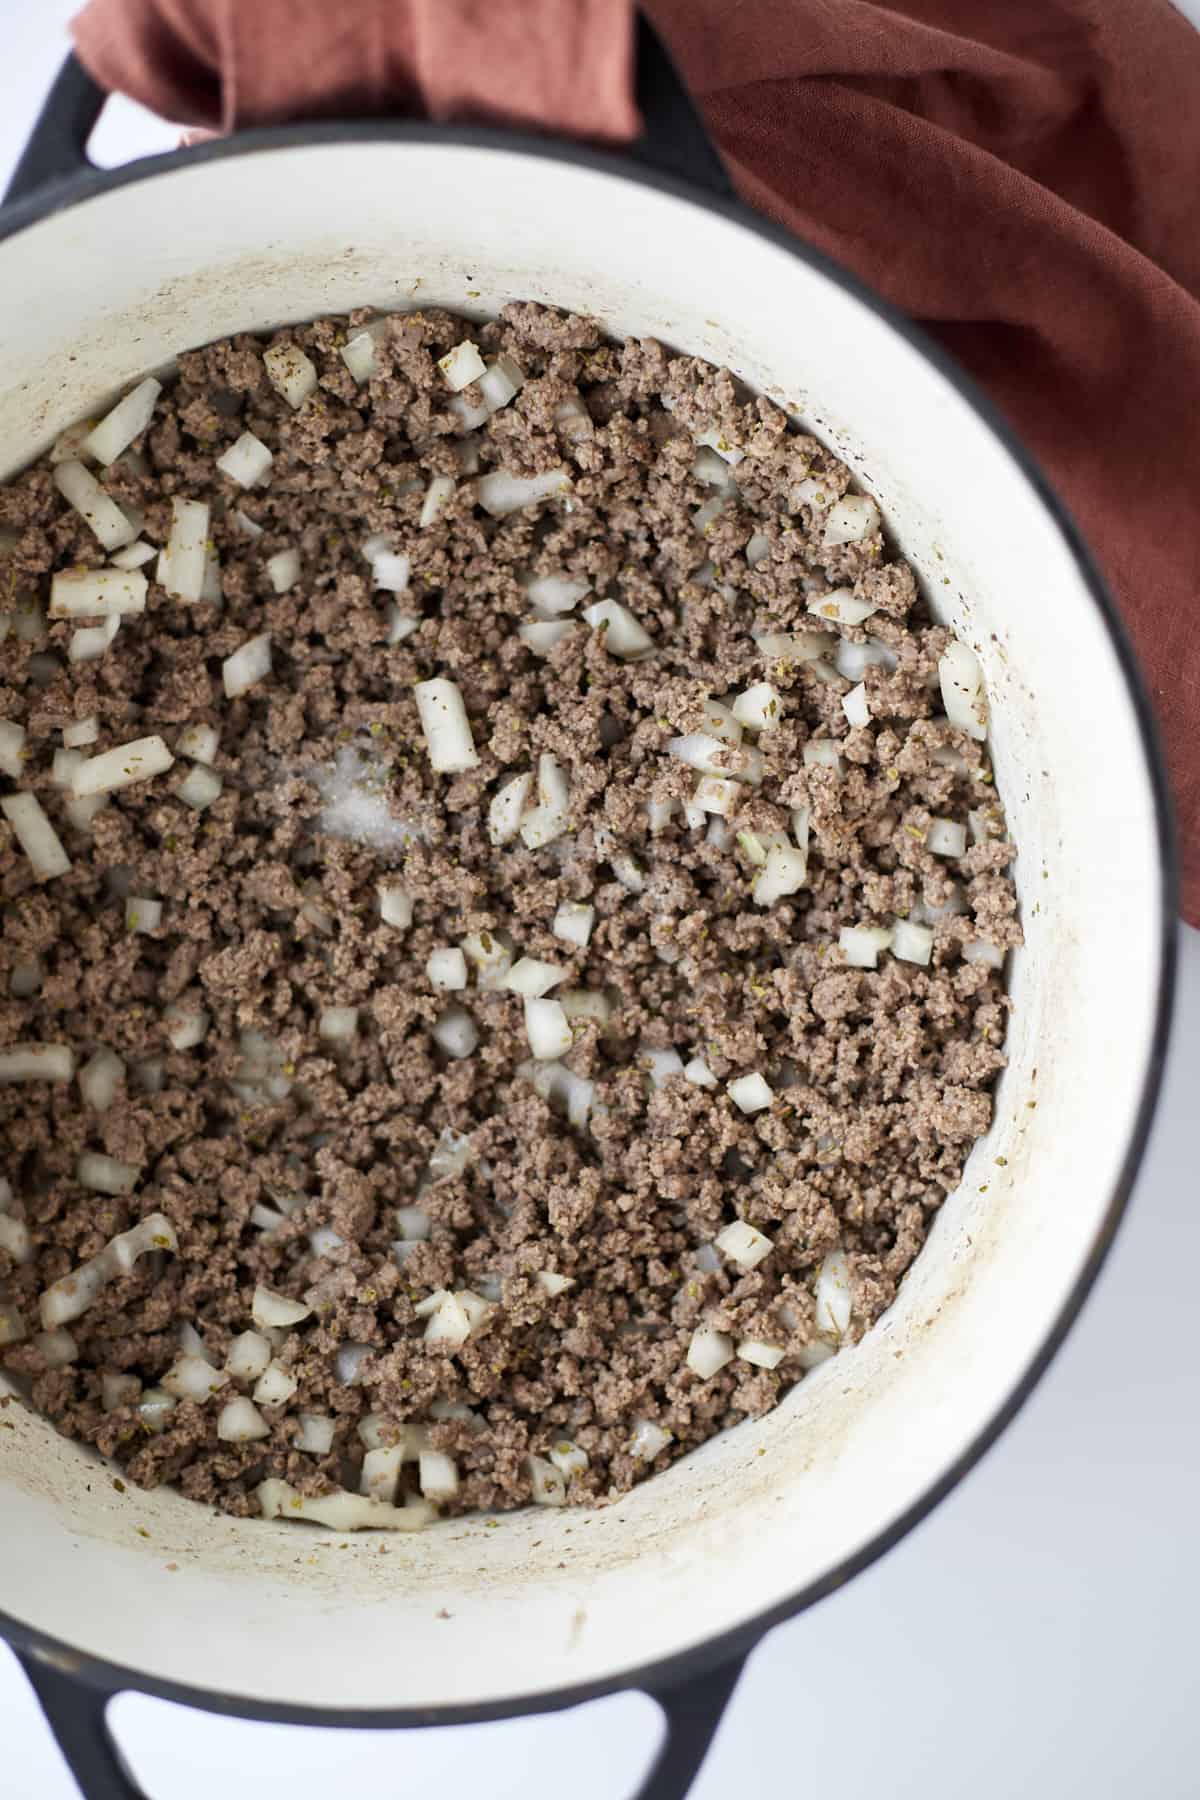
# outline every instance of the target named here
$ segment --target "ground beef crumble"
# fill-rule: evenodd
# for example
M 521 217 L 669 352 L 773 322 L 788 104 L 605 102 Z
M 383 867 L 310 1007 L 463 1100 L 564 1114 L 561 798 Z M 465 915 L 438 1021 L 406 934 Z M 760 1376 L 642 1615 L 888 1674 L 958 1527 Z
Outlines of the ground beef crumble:
M 813 1296 L 818 1270 L 839 1249 L 848 1259 L 854 1340 L 886 1309 L 990 1114 L 1008 1007 L 997 954 L 1020 942 L 1011 857 L 985 747 L 941 717 L 937 663 L 948 641 L 879 531 L 827 547 L 829 510 L 852 486 L 844 465 L 726 373 L 648 342 L 607 343 L 594 322 L 522 302 L 480 327 L 436 309 L 392 317 L 379 331 L 372 376 L 357 383 L 340 353 L 367 313 L 186 352 L 135 447 L 99 476 L 157 549 L 167 541 L 173 497 L 208 501 L 222 598 L 184 605 L 151 579 L 147 606 L 96 660 L 67 660 L 77 621 L 45 621 L 50 572 L 106 562 L 98 539 L 57 490 L 48 456 L 0 491 L 9 624 L 0 649 L 0 714 L 27 732 L 18 789 L 36 792 L 73 862 L 41 884 L 4 824 L 1 1044 L 68 1043 L 79 1068 L 103 1045 L 122 1060 L 111 1106 L 85 1106 L 77 1082 L 0 1085 L 11 1191 L 0 1246 L 0 1342 L 5 1365 L 63 1433 L 96 1446 L 132 1479 L 250 1515 L 266 1476 L 311 1495 L 359 1487 L 368 1415 L 382 1444 L 419 1421 L 460 1471 L 450 1511 L 526 1504 L 534 1457 L 574 1444 L 568 1499 L 602 1501 L 726 1426 L 765 1411 L 831 1347 Z M 259 1408 L 266 1436 L 225 1443 L 216 1424 L 238 1385 L 164 1413 L 103 1391 L 117 1373 L 153 1388 L 176 1361 L 185 1324 L 220 1368 L 262 1284 L 313 1309 L 273 1347 L 296 1392 Z M 609 1018 L 576 1017 L 565 1066 L 591 1104 L 586 1125 L 565 1115 L 561 1088 L 531 1079 L 523 1000 L 472 975 L 460 993 L 431 986 L 429 954 L 473 938 L 564 967 L 563 991 L 606 995 Z M 90 822 L 73 816 L 52 764 L 64 724 L 97 718 L 89 756 L 138 737 L 212 725 L 221 794 L 202 811 L 178 797 L 191 761 L 113 795 Z M 756 737 L 763 780 L 739 784 L 732 815 L 686 821 L 698 777 L 667 746 L 705 728 L 706 704 L 769 680 L 778 714 Z M 152 1251 L 70 1324 L 73 1355 L 39 1333 L 39 1295 L 150 1214 L 170 1221 L 178 1253 Z M 522 640 L 529 575 L 564 575 L 625 606 L 653 641 L 648 655 L 625 661 L 578 616 L 548 650 Z M 550 755 L 569 780 L 569 829 L 543 848 L 489 842 L 488 808 L 498 789 Z M 479 760 L 451 776 L 431 771 L 412 687 L 437 675 L 458 684 Z M 468 433 L 478 382 L 453 405 L 437 361 L 465 338 L 520 365 L 521 391 Z M 385 848 L 331 831 L 322 779 L 342 755 L 399 829 Z M 799 809 L 810 821 L 806 882 L 769 906 L 754 902 L 755 846 L 791 832 Z M 932 930 L 928 966 L 882 952 L 875 968 L 846 967 L 838 933 L 901 920 Z M 459 1346 L 427 1341 L 419 1303 L 437 1289 L 481 1293 L 491 1310 Z M 496 519 L 480 507 L 476 479 L 500 467 L 522 478 L 565 470 L 564 491 Z M 781 1349 L 774 1369 L 735 1356 L 704 1380 L 685 1361 L 697 1326 Z M 273 388 L 262 360 L 268 344 L 299 346 L 317 368 L 318 388 L 295 410 Z M 214 466 L 245 430 L 274 452 L 269 481 L 244 491 Z M 261 632 L 271 634 L 271 675 L 230 701 L 221 662 Z M 412 562 L 407 593 L 375 592 L 361 545 L 373 533 Z M 93 1193 L 76 1176 L 88 1150 L 137 1166 L 132 1193 Z M 711 1244 L 737 1218 L 767 1235 L 771 1254 L 745 1272 Z M 826 631 L 820 660 L 763 653 L 753 634 Z M 814 619 L 809 602 L 842 589 L 877 609 L 857 626 Z M 450 1006 L 468 1013 L 478 1039 L 471 1055 L 447 1056 L 433 1032 Z M 163 1014 L 172 1003 L 208 1015 L 202 1043 L 173 1050 Z M 551 929 L 563 901 L 595 906 L 590 942 L 577 949 Z M 971 819 L 970 848 L 957 857 L 930 853 L 930 821 Z M 725 1085 L 755 1071 L 771 1084 L 770 1105 L 743 1113 Z M 300 1411 L 331 1422 L 326 1454 L 296 1447 Z M 398 1250 L 397 1208 L 420 1205 L 430 1233 Z M 381 880 L 412 898 L 407 926 L 380 917 Z M 129 930 L 127 896 L 161 900 L 158 925 Z M 267 561 L 294 546 L 301 574 L 277 594 Z M 434 475 L 454 483 L 434 522 L 418 523 Z M 332 1007 L 358 1008 L 354 1036 L 322 1035 Z M 861 677 L 871 717 L 851 727 L 842 700 Z M 648 1053 L 704 1063 L 707 1087 Z M 837 767 L 804 760 L 819 739 L 841 756 Z M 870 644 L 877 657 L 856 673 L 846 652 Z M 743 452 L 728 482 L 713 448 Z M 536 1277 L 550 1271 L 574 1284 L 552 1295 Z

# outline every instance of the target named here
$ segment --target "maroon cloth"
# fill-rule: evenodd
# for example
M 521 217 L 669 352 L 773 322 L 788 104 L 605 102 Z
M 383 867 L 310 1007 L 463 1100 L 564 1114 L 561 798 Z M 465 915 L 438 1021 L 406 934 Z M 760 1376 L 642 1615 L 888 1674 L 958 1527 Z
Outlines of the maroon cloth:
M 1111 580 L 1138 648 L 1167 744 L 1182 835 L 1185 916 L 1200 923 L 1200 535 L 1196 525 L 1196 415 L 1200 392 L 1200 35 L 1164 0 L 909 0 L 895 8 L 858 0 L 655 0 L 646 8 L 674 53 L 745 199 L 835 256 L 937 336 L 987 388 L 1053 477 Z M 631 0 L 92 0 L 73 25 L 79 55 L 100 81 L 185 124 L 217 127 L 389 108 L 513 122 L 621 142 L 634 134 Z

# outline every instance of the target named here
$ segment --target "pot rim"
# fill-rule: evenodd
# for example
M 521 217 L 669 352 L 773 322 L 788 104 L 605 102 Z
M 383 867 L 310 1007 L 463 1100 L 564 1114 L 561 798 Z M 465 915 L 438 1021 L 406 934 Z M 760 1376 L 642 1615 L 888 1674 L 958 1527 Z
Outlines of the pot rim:
M 299 148 L 405 143 L 510 153 L 572 166 L 630 181 L 718 215 L 796 257 L 874 313 L 953 387 L 1020 470 L 1061 534 L 1110 642 L 1133 708 L 1152 797 L 1160 879 L 1159 935 L 1160 969 L 1153 1032 L 1133 1125 L 1108 1204 L 1079 1273 L 1050 1330 L 1005 1399 L 946 1469 L 905 1512 L 819 1578 L 743 1622 L 675 1653 L 590 1681 L 478 1703 L 355 1710 L 267 1701 L 156 1677 L 84 1652 L 0 1610 L 0 1634 L 15 1650 L 107 1693 L 134 1691 L 210 1712 L 266 1722 L 352 1728 L 414 1728 L 485 1722 L 565 1709 L 621 1691 L 665 1692 L 746 1654 L 775 1626 L 805 1611 L 876 1561 L 933 1511 L 996 1442 L 1041 1380 L 1092 1290 L 1132 1195 L 1161 1089 L 1176 989 L 1179 869 L 1171 802 L 1159 733 L 1132 646 L 1113 598 L 1072 517 L 1028 449 L 970 375 L 921 328 L 821 250 L 734 199 L 715 194 L 625 154 L 515 131 L 381 118 L 349 121 L 315 121 L 249 130 L 105 170 L 89 166 L 0 211 L 0 244 L 58 212 L 75 209 L 92 198 L 201 163 Z

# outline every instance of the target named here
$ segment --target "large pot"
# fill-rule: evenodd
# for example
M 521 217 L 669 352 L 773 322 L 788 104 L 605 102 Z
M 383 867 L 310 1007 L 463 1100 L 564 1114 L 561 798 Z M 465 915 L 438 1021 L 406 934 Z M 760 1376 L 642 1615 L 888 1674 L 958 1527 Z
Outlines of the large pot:
M 253 1718 L 366 1726 L 445 1724 L 563 1706 L 623 1686 L 659 1697 L 672 1729 L 644 1795 L 684 1794 L 747 1650 L 767 1628 L 845 1582 L 930 1510 L 992 1442 L 1027 1395 L 1071 1324 L 1111 1241 L 1143 1148 L 1162 1068 L 1172 986 L 1174 885 L 1165 785 L 1145 699 L 1109 597 L 1069 520 L 1030 458 L 954 365 L 841 270 L 735 202 L 672 72 L 643 27 L 639 81 L 648 137 L 626 157 L 505 133 L 380 120 L 257 131 L 101 174 L 82 153 L 103 98 L 73 62 L 64 68 L 0 217 L 0 439 L 7 474 L 125 382 L 205 340 L 355 306 L 436 302 L 489 314 L 517 296 L 596 313 L 615 334 L 647 333 L 722 364 L 806 418 L 876 497 L 937 612 L 979 649 L 991 694 L 996 775 L 1017 843 L 1026 946 L 1014 959 L 1012 1024 L 993 1130 L 977 1147 L 894 1305 L 863 1343 L 811 1373 L 771 1416 L 725 1435 L 605 1509 L 451 1520 L 416 1538 L 349 1540 L 212 1514 L 171 1491 L 118 1493 L 92 1457 L 20 1407 L 8 1408 L 0 1464 L 0 1627 L 23 1661 L 79 1780 L 97 1800 L 128 1800 L 103 1722 L 106 1699 L 124 1687 Z

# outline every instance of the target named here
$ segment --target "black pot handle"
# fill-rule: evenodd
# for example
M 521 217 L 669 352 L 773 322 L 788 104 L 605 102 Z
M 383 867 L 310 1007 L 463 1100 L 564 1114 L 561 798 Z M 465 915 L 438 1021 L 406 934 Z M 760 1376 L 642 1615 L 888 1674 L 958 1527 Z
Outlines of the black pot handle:
M 124 1765 L 107 1721 L 107 1708 L 118 1690 L 101 1687 L 31 1653 L 18 1651 L 19 1659 L 84 1800 L 147 1800 Z M 665 1714 L 666 1733 L 662 1749 L 633 1800 L 686 1800 L 741 1673 L 743 1659 L 739 1657 L 675 1687 L 645 1689 Z
M 643 137 L 627 147 L 627 155 L 650 170 L 684 180 L 719 198 L 732 197 L 732 186 L 698 112 L 662 42 L 645 17 L 639 15 L 636 38 L 636 100 L 644 122 Z M 85 148 L 108 96 L 73 54 L 68 55 L 56 77 L 6 191 L 5 204 L 22 200 L 40 191 L 66 182 L 92 169 Z

